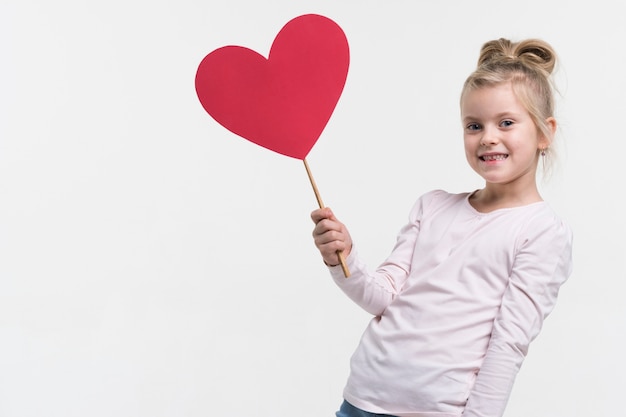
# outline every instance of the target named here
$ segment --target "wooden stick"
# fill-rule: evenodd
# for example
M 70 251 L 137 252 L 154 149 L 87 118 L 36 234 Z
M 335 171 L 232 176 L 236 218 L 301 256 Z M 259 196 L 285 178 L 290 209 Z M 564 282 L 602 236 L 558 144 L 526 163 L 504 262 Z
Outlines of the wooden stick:
M 310 169 L 306 159 L 303 159 L 306 171 L 315 194 L 319 207 L 320 208 L 324 208 L 324 205 L 321 196 L 314 180 Z M 350 272 L 347 266 L 343 252 L 338 250 L 337 253 L 338 258 L 345 277 L 347 278 L 350 276 Z

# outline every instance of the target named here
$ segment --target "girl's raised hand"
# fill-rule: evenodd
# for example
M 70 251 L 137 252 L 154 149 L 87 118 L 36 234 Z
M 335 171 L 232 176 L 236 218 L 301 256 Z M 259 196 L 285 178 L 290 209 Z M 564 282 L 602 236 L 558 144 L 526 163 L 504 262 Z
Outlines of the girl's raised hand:
M 314 243 L 320 252 L 325 263 L 330 266 L 335 266 L 341 264 L 337 252 L 342 252 L 344 257 L 347 257 L 352 247 L 352 240 L 348 231 L 344 224 L 335 217 L 330 208 L 326 207 L 315 210 L 311 213 L 311 218 L 315 224 L 313 232 Z

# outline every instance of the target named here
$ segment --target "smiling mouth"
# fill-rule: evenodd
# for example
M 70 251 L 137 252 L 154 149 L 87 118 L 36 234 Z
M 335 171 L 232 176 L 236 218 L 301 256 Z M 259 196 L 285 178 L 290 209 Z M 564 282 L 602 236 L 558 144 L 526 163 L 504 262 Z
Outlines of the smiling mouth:
M 499 161 L 504 160 L 509 156 L 506 154 L 494 154 L 490 155 L 484 155 L 479 157 L 480 160 L 488 162 L 491 161 Z

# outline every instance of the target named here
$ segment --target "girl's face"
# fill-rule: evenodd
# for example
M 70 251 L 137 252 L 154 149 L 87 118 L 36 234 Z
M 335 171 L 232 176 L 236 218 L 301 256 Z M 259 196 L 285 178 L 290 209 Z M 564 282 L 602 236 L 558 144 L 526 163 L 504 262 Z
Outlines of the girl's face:
M 464 131 L 464 141 L 466 157 L 470 165 L 487 183 L 505 185 L 514 184 L 531 184 L 534 188 L 538 156 L 538 150 L 549 147 L 549 140 L 541 135 L 527 110 L 517 98 L 510 83 L 480 88 L 466 93 L 461 103 L 461 114 Z M 554 119 L 547 121 L 554 129 L 556 125 Z

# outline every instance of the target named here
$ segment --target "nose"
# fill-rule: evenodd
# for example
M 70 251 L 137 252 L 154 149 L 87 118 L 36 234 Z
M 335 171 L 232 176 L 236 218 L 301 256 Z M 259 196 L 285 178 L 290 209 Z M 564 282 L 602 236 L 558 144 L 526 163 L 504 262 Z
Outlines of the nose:
M 483 129 L 483 135 L 481 136 L 480 145 L 483 146 L 490 146 L 495 145 L 499 143 L 498 133 L 496 129 L 485 127 Z

